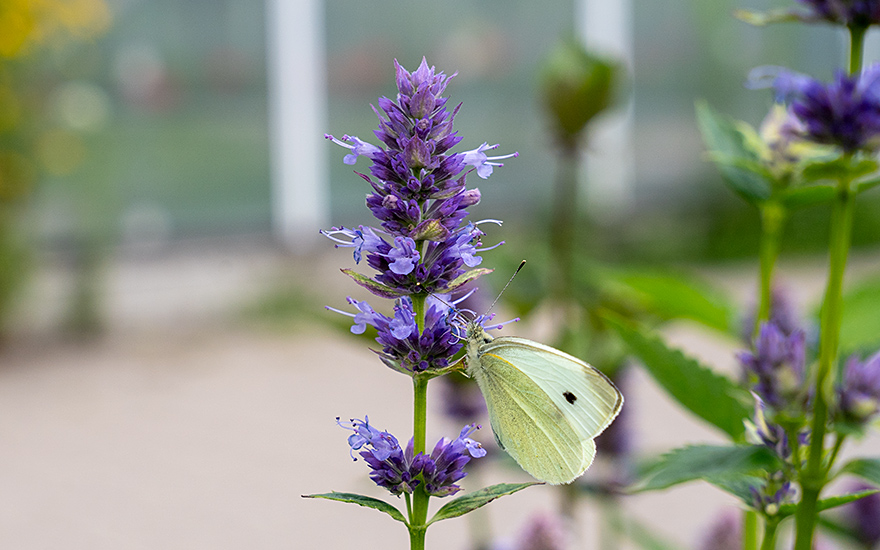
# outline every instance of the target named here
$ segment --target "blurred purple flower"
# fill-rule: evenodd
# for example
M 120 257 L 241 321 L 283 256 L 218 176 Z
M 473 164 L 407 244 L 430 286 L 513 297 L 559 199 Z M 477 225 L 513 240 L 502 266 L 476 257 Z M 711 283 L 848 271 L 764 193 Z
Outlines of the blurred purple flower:
M 841 386 L 837 390 L 840 410 L 846 419 L 858 422 L 865 422 L 880 410 L 880 351 L 862 362 L 857 355 L 849 357 L 843 374 Z
M 801 74 L 779 67 L 758 67 L 750 73 L 747 86 L 753 88 L 774 87 L 779 100 L 791 101 L 790 109 L 794 116 L 790 125 L 783 131 L 817 143 L 839 146 L 847 153 L 863 150 L 874 151 L 880 146 L 880 64 L 874 64 L 867 68 L 859 75 L 850 76 L 842 71 L 837 72 L 832 82 L 826 84 Z
M 802 324 L 801 317 L 793 301 L 785 290 L 779 287 L 773 287 L 771 291 L 770 302 L 770 310 L 768 322 L 772 323 L 784 336 L 789 337 L 795 332 L 802 329 Z M 747 342 L 751 341 L 755 320 L 757 313 L 756 309 L 752 309 L 748 315 L 743 319 L 742 328 L 742 339 Z
M 738 514 L 726 513 L 718 518 L 710 527 L 698 547 L 701 550 L 740 550 L 742 546 L 741 523 Z
M 870 25 L 880 23 L 880 1 L 876 0 L 796 0 L 801 4 L 807 7 L 810 13 L 805 20 L 820 20 L 849 26 L 866 27 Z
M 843 509 L 845 511 L 844 518 L 860 542 L 867 549 L 875 548 L 880 542 L 880 494 L 876 493 L 847 504 Z M 851 486 L 849 492 L 853 493 L 876 489 L 876 487 L 862 483 Z
M 547 514 L 537 514 L 530 519 L 520 534 L 512 550 L 564 550 L 570 547 L 568 531 L 562 518 Z
M 773 322 L 762 323 L 753 351 L 744 351 L 737 355 L 747 379 L 751 381 L 753 390 L 763 401 L 778 411 L 787 408 L 804 390 L 805 336 L 803 331 L 797 330 L 787 336 Z

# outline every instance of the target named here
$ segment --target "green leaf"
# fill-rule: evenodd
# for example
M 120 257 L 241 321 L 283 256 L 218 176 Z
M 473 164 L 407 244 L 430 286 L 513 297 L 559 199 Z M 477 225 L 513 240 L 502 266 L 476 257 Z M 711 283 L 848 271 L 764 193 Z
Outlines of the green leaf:
M 781 195 L 781 202 L 784 206 L 792 209 L 806 207 L 829 202 L 835 197 L 836 190 L 835 186 L 829 185 L 808 185 L 810 186 L 796 187 L 785 190 Z
M 838 475 L 844 473 L 856 476 L 876 485 L 880 486 L 880 459 L 859 458 L 861 459 L 854 459 L 848 462 L 839 470 Z
M 760 12 L 749 10 L 738 9 L 733 12 L 733 16 L 749 24 L 757 26 L 763 26 L 775 23 L 799 21 L 801 18 L 796 14 L 786 9 L 777 9 L 764 12 Z
M 880 288 L 880 278 L 874 278 L 857 284 L 843 296 L 843 302 L 840 335 L 840 351 L 844 356 L 857 351 L 874 351 L 880 344 Z
M 737 329 L 735 321 L 737 317 L 733 306 L 725 296 L 716 290 L 686 274 L 666 272 L 652 272 L 640 270 L 605 270 L 600 278 L 603 290 L 621 300 L 636 302 L 639 308 L 650 312 L 664 319 L 690 319 L 722 332 L 731 332 Z
M 386 502 L 372 497 L 351 493 L 342 493 L 333 491 L 333 492 L 321 494 L 303 495 L 303 498 L 314 498 L 331 500 L 356 504 L 360 506 L 376 509 L 387 514 L 393 519 L 408 525 L 407 521 L 403 515 L 397 508 Z
M 541 482 L 526 482 L 528 483 L 510 484 L 496 484 L 462 496 L 454 499 L 440 508 L 427 525 L 430 525 L 438 521 L 458 517 L 483 506 L 500 497 L 514 493 L 534 485 L 541 485 Z
M 830 180 L 838 181 L 842 179 L 847 179 L 851 181 L 856 179 L 876 172 L 878 168 L 878 162 L 872 159 L 862 158 L 855 158 L 844 156 L 840 156 L 830 160 L 818 159 L 808 163 L 804 168 L 802 174 L 805 181 Z
M 450 282 L 448 284 L 445 288 L 435 291 L 440 294 L 448 293 L 477 278 L 492 272 L 492 269 L 484 268 L 475 268 L 460 275 Z
M 402 295 L 402 293 L 354 271 L 350 269 L 342 269 L 341 271 L 353 279 L 356 283 L 370 291 L 372 293 L 383 298 L 393 299 Z
M 698 445 L 679 448 L 665 454 L 653 465 L 649 467 L 644 477 L 636 486 L 637 492 L 663 489 L 679 484 L 699 479 L 710 481 L 717 480 L 720 487 L 730 487 L 730 481 L 742 475 L 764 471 L 774 471 L 782 465 L 779 459 L 769 448 L 754 445 L 724 446 Z
M 751 507 L 753 502 L 754 494 L 753 496 L 752 488 L 761 486 L 766 483 L 766 479 L 757 475 L 741 474 L 737 474 L 727 475 L 719 474 L 705 480 L 720 489 L 740 499 L 746 506 Z
M 857 183 L 856 190 L 857 193 L 862 193 L 880 185 L 880 177 L 876 177 L 871 179 L 862 181 Z
M 714 155 L 720 155 L 728 160 L 717 165 L 725 182 L 730 188 L 749 202 L 755 204 L 767 199 L 771 196 L 772 184 L 768 179 L 751 170 L 732 164 L 729 159 L 741 158 L 745 162 L 758 160 L 756 153 L 748 148 L 744 137 L 734 122 L 727 118 L 717 114 L 703 100 L 696 104 L 697 121 L 708 150 Z
M 820 512 L 847 504 L 873 494 L 880 492 L 880 488 L 842 495 L 838 495 L 822 499 L 817 502 L 817 510 Z M 776 517 L 783 519 L 796 513 L 798 504 L 796 503 L 788 503 L 780 505 Z
M 744 392 L 727 378 L 714 372 L 694 359 L 687 357 L 679 350 L 670 348 L 657 336 L 639 328 L 633 323 L 611 312 L 604 312 L 602 316 L 609 326 L 618 334 L 634 355 L 640 359 L 648 371 L 665 390 L 685 408 L 727 434 L 733 439 L 739 439 L 744 432 L 743 420 L 751 414 L 750 408 L 745 405 Z M 743 397 L 743 402 L 738 398 L 737 394 Z

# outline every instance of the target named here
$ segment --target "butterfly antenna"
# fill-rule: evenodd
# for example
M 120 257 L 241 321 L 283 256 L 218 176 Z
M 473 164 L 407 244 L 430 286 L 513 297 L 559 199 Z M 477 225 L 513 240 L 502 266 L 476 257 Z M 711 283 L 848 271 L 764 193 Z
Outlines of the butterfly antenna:
M 487 311 L 487 315 L 494 307 L 497 303 L 501 296 L 506 290 L 516 276 L 525 265 L 527 260 L 523 259 L 513 274 L 508 281 L 504 286 L 490 306 Z

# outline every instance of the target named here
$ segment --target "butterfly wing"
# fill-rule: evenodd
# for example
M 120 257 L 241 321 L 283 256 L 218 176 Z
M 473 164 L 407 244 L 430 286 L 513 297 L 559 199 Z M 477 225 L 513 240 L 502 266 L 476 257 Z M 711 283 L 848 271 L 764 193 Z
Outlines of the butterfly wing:
M 500 444 L 533 477 L 553 484 L 568 483 L 583 473 L 592 464 L 595 448 L 592 439 L 604 430 L 617 415 L 622 405 L 623 397 L 614 385 L 599 371 L 580 360 L 553 348 L 521 338 L 502 336 L 480 347 L 479 364 L 471 370 L 486 398 L 493 430 Z

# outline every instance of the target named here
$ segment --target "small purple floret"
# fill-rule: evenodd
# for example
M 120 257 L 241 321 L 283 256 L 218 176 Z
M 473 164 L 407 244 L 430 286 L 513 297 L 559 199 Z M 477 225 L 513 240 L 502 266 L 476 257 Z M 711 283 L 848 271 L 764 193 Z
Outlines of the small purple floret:
M 842 384 L 838 391 L 838 397 L 840 410 L 847 419 L 858 422 L 865 422 L 880 411 L 880 351 L 864 361 L 855 355 L 849 357 L 844 370 Z
M 776 410 L 780 410 L 793 403 L 803 390 L 804 380 L 805 346 L 805 335 L 803 331 L 797 330 L 787 336 L 772 322 L 762 323 L 753 351 L 744 351 L 737 356 L 742 366 L 746 378 L 752 381 L 752 390 L 765 402 Z

